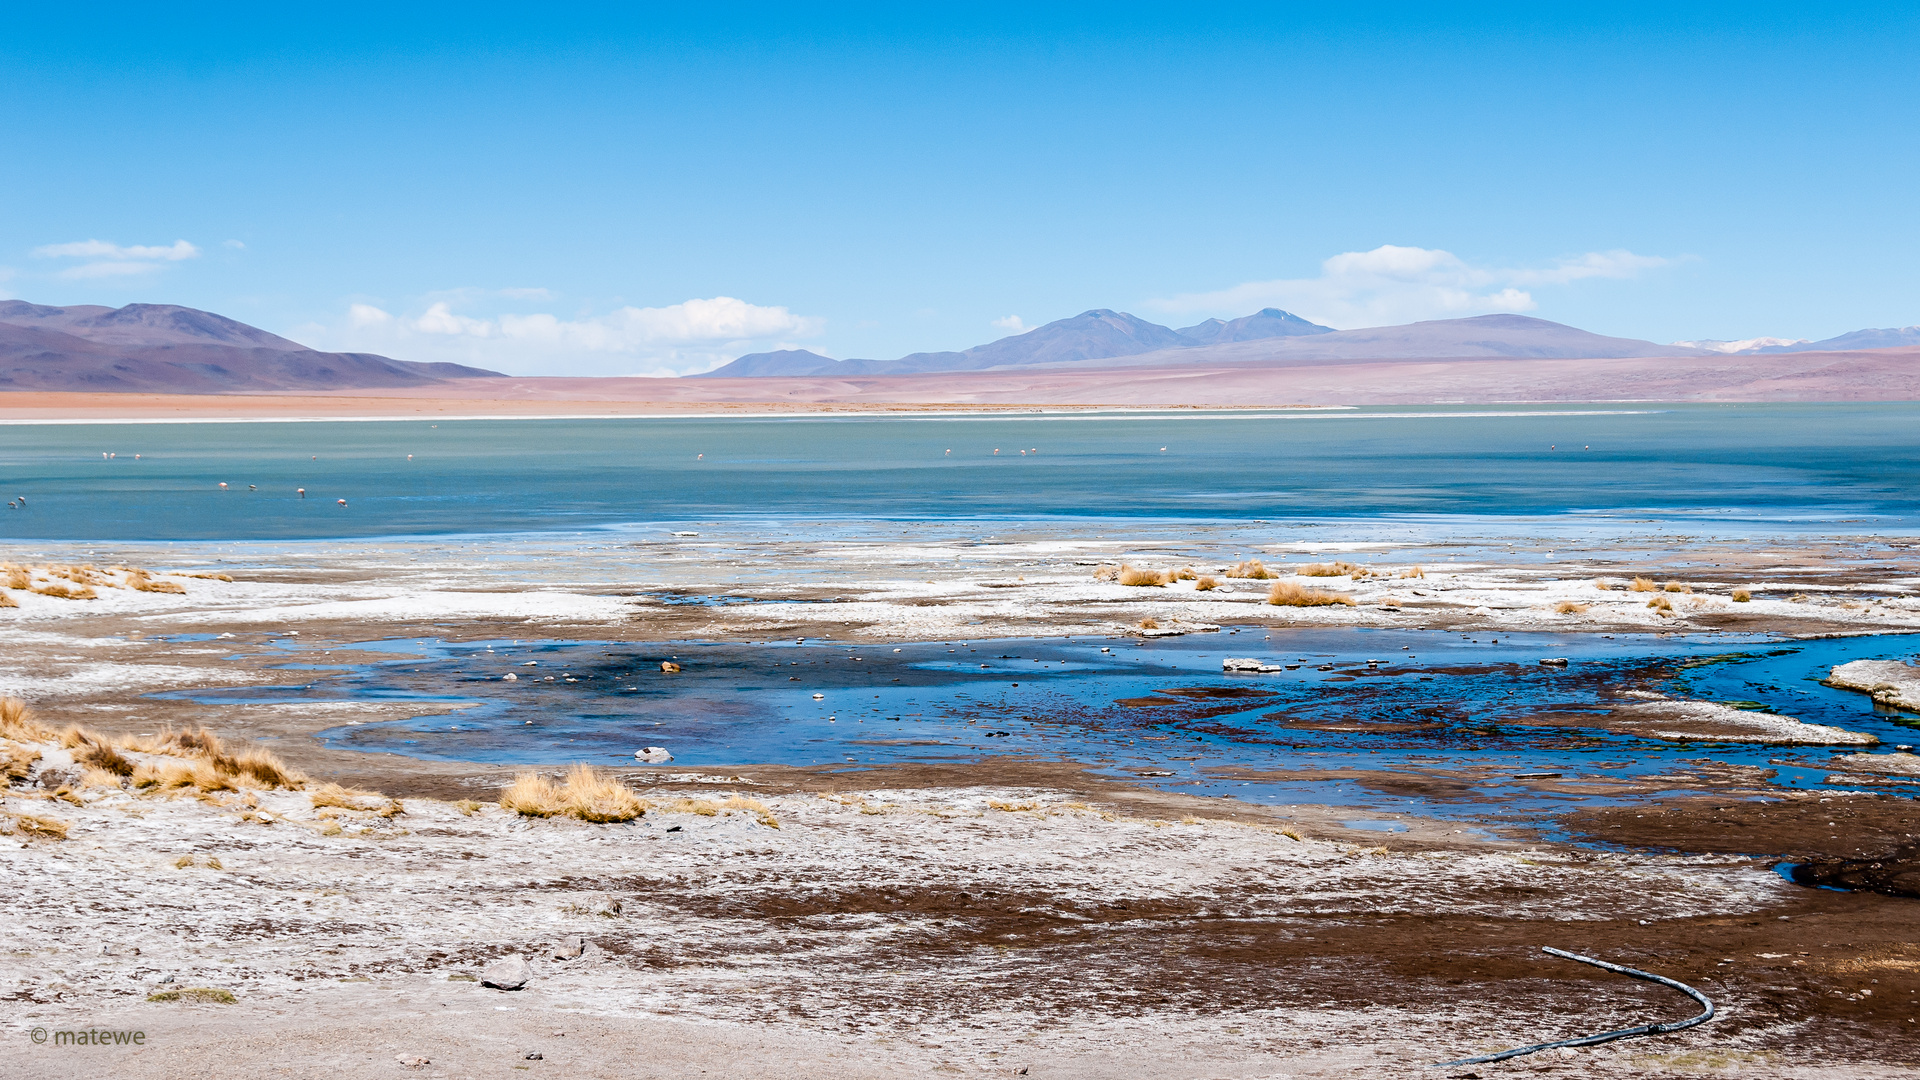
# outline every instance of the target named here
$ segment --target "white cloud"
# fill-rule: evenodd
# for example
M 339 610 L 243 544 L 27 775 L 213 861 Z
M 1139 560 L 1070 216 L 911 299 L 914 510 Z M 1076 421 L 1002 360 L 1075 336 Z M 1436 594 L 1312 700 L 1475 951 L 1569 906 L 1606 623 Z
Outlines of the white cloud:
M 1033 328 L 1026 325 L 1019 315 L 1009 315 L 991 321 L 990 325 L 1014 335 L 1022 334 Z
M 468 314 L 461 310 L 487 296 L 547 294 L 545 290 L 463 290 L 438 294 L 413 314 L 396 314 L 374 304 L 351 303 L 341 326 L 302 328 L 307 337 L 326 348 L 382 353 L 399 359 L 464 363 L 522 375 L 678 375 L 708 370 L 747 352 L 792 346 L 791 339 L 815 336 L 824 328 L 822 319 L 794 314 L 784 307 L 758 305 L 723 296 L 658 307 L 623 307 L 606 314 L 565 318 L 549 313 Z
M 169 246 L 130 245 L 123 246 L 95 239 L 41 246 L 33 250 L 33 255 L 45 258 L 86 259 L 90 261 L 58 271 L 56 276 L 65 279 L 87 279 L 136 275 L 150 273 L 170 262 L 177 262 L 197 257 L 201 250 L 188 241 L 180 240 Z
M 224 247 L 236 250 L 243 250 L 247 247 L 244 242 L 237 239 L 229 239 L 222 242 Z
M 1624 279 L 1670 264 L 1671 260 L 1624 251 L 1592 252 L 1535 268 L 1479 268 L 1444 250 L 1384 245 L 1369 251 L 1340 253 L 1322 262 L 1320 277 L 1243 283 L 1217 292 L 1181 295 L 1151 302 L 1148 306 L 1169 312 L 1236 316 L 1269 306 L 1281 307 L 1330 326 L 1349 328 L 1501 312 L 1527 312 L 1539 306 L 1529 288 L 1564 285 L 1592 278 Z

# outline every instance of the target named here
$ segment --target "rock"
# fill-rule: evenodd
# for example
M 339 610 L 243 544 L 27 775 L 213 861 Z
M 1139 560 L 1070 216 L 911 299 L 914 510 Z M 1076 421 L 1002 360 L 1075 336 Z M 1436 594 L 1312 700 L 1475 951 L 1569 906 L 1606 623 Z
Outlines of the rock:
M 682 671 L 682 667 L 677 663 L 670 661 L 662 661 L 660 666 L 663 673 L 677 673 Z
M 510 672 L 501 677 L 505 681 L 518 681 L 518 674 Z
M 522 989 L 532 978 L 532 969 L 522 954 L 511 954 L 495 961 L 484 969 L 481 976 L 481 986 L 509 991 Z
M 583 937 L 576 935 L 568 935 L 554 949 L 552 955 L 555 960 L 568 960 L 578 958 L 583 954 L 585 943 Z
M 1558 667 L 1565 667 L 1569 666 L 1569 660 L 1566 658 L 1543 658 L 1538 661 L 1541 666 Z
M 636 759 L 649 763 L 665 763 L 673 761 L 673 757 L 665 748 L 656 746 L 648 746 L 636 751 L 634 755 Z
M 1265 664 L 1257 660 L 1249 658 L 1228 658 L 1223 661 L 1223 671 L 1234 672 L 1272 673 L 1284 670 L 1283 666 Z
M 102 946 L 101 954 L 107 956 L 140 956 L 140 949 L 136 947 L 109 943 Z
M 397 1055 L 396 1059 L 403 1067 L 412 1068 L 419 1068 L 431 1064 L 430 1059 L 422 1056 L 409 1057 L 404 1055 Z
M 543 1060 L 543 1054 L 537 1051 L 525 1053 L 524 1060 Z

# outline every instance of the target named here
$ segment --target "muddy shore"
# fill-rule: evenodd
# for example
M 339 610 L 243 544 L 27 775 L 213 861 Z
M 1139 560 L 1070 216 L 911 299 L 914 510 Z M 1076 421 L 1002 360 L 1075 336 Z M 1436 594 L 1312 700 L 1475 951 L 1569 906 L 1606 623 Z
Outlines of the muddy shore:
M 182 579 L 179 594 L 101 587 L 89 603 L 27 594 L 0 621 L 12 668 L 0 692 L 28 698 L 45 721 L 124 735 L 207 724 L 232 743 L 260 739 L 310 776 L 399 796 L 405 812 L 320 815 L 305 791 L 169 799 L 112 790 L 63 801 L 31 778 L 8 789 L 4 808 L 67 820 L 67 840 L 12 836 L 1 976 L 14 1040 L 38 1026 L 139 1027 L 155 1034 L 152 1050 L 88 1049 L 124 1076 L 181 1076 L 210 1064 L 274 1075 L 742 1075 L 774 1055 L 795 1075 L 1416 1076 L 1433 1060 L 1688 1013 L 1678 995 L 1539 955 L 1549 944 L 1682 978 L 1716 998 L 1721 1019 L 1680 1035 L 1478 1068 L 1479 1075 L 1919 1076 L 1920 899 L 1792 885 L 1772 865 L 1869 858 L 1914 843 L 1920 817 L 1905 794 L 1780 793 L 1748 770 L 1703 765 L 1675 784 L 1623 779 L 1551 834 L 1514 828 L 1490 805 L 1484 832 L 1410 814 L 1390 836 L 1347 827 L 1339 806 L 1272 807 L 1170 794 L 1021 753 L 970 764 L 619 770 L 657 808 L 627 825 L 524 819 L 490 804 L 515 768 L 342 752 L 311 739 L 341 719 L 335 710 L 155 699 L 154 690 L 260 684 L 277 678 L 253 647 L 294 631 L 309 650 L 381 639 L 762 640 L 803 635 L 849 642 L 1139 631 L 1142 617 L 1197 633 L 1222 624 L 1419 626 L 1493 633 L 1545 627 L 1592 634 L 1723 628 L 1801 636 L 1920 628 L 1920 560 L 1906 542 L 1835 541 L 1690 548 L 1670 561 L 1627 564 L 1580 549 L 1501 562 L 1440 546 L 1265 551 L 1272 561 L 1347 558 L 1382 572 L 1329 583 L 1359 599 L 1336 610 L 1267 608 L 1263 582 L 1233 581 L 1224 597 L 1093 581 L 1099 564 L 1219 565 L 1242 550 L 1112 543 L 1064 552 L 1027 541 L 964 549 L 821 546 L 809 557 L 841 572 L 831 589 L 762 551 L 647 552 L 643 581 L 501 571 L 383 544 L 377 553 L 343 544 L 309 558 L 94 548 L 84 560 L 231 576 Z M 1473 778 L 1440 770 L 1327 774 L 1338 781 L 1442 793 Z M 498 955 L 530 956 L 537 978 L 512 994 L 467 981 Z M 1638 576 L 1681 583 L 1671 616 L 1646 607 L 1646 594 L 1596 588 Z M 70 1075 L 75 1059 L 20 1042 L 20 1076 Z M 167 986 L 226 988 L 233 1004 L 147 1002 Z M 746 812 L 672 810 L 669 803 L 754 799 L 777 828 Z M 368 721 L 419 713 L 408 703 L 354 703 Z M 51 565 L 80 551 L 15 551 L 14 562 Z M 576 933 L 586 940 L 580 959 L 553 960 L 553 946 Z

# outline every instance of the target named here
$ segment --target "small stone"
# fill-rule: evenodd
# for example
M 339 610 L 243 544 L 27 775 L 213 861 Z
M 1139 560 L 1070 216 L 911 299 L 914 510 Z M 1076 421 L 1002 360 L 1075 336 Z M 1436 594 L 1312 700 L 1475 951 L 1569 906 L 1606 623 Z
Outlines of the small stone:
M 509 991 L 522 989 L 532 977 L 532 971 L 525 957 L 520 954 L 511 954 L 495 961 L 483 970 L 480 982 L 485 987 Z
M 510 672 L 502 676 L 503 681 L 518 681 L 518 674 Z
M 555 960 L 567 960 L 579 958 L 583 954 L 585 942 L 583 937 L 579 935 L 568 935 L 554 949 L 552 955 Z
M 532 1052 L 528 1052 L 524 1057 L 525 1060 L 543 1060 L 543 1054 L 537 1051 Z
M 409 1057 L 404 1055 L 397 1055 L 396 1060 L 403 1066 L 409 1068 L 419 1068 L 431 1064 L 430 1059 L 422 1056 Z
M 650 763 L 664 763 L 671 762 L 673 758 L 669 751 L 662 747 L 654 746 L 648 746 L 636 751 L 634 755 L 637 760 Z

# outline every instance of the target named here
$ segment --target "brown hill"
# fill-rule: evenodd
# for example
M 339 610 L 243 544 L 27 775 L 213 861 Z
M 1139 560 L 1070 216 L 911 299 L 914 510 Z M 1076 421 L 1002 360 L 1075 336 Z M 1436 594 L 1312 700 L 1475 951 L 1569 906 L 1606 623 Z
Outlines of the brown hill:
M 0 390 L 93 391 L 204 394 L 417 387 L 455 379 L 501 376 L 492 371 L 452 364 L 430 364 L 396 360 L 372 354 L 322 352 L 213 313 L 171 305 L 135 304 L 116 309 L 97 306 L 52 307 L 19 301 L 0 302 Z

